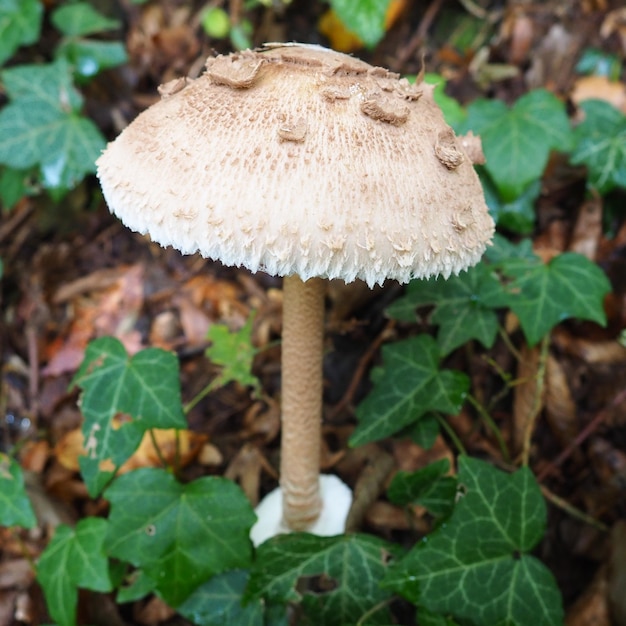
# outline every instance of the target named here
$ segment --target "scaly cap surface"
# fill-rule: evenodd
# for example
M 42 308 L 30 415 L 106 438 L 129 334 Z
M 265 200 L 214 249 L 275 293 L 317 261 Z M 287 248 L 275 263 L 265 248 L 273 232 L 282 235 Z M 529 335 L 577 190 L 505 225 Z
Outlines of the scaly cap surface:
M 392 73 L 349 56 L 316 46 L 271 44 L 262 49 L 209 58 L 204 75 L 193 81 L 183 79 L 161 86 L 162 100 L 143 112 L 109 145 L 96 164 L 108 207 L 131 229 L 150 235 L 158 244 L 220 260 L 225 264 L 281 275 L 365 280 L 370 286 L 390 278 L 406 283 L 410 278 L 453 274 L 479 261 L 494 231 L 477 176 L 459 138 L 445 123 L 428 85 L 412 85 Z

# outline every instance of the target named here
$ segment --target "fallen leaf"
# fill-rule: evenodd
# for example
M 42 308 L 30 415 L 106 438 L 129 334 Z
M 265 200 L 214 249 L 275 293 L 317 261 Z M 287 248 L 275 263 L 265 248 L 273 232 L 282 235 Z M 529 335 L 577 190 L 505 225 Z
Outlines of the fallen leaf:
M 521 450 L 528 424 L 534 413 L 543 403 L 543 398 L 537 398 L 537 378 L 539 369 L 540 353 L 539 347 L 529 348 L 525 343 L 521 350 L 521 359 L 518 363 L 516 378 L 518 382 L 514 388 L 513 403 L 513 446 L 516 451 Z
M 612 81 L 605 76 L 590 75 L 578 78 L 575 83 L 570 98 L 577 105 L 586 100 L 593 99 L 600 99 L 606 101 L 614 107 L 626 114 L 626 85 L 621 82 Z

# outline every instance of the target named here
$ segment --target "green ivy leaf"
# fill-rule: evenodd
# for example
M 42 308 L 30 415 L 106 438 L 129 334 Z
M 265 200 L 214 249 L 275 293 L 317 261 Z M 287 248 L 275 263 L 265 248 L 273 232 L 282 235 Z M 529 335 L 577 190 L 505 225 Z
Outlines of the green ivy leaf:
M 520 195 L 510 202 L 503 201 L 498 192 L 493 182 L 483 167 L 479 167 L 478 172 L 483 188 L 487 205 L 494 220 L 499 227 L 518 234 L 529 234 L 533 231 L 536 218 L 535 205 L 541 190 L 541 181 L 538 179 L 532 182 L 524 189 Z
M 92 341 L 87 348 L 84 360 L 71 383 L 82 388 L 81 407 L 84 418 L 83 431 L 85 439 L 86 455 L 80 458 L 80 464 L 89 493 L 96 496 L 110 478 L 112 469 L 124 463 L 139 445 L 144 432 L 153 428 L 186 428 L 186 421 L 182 410 L 177 358 L 172 353 L 154 348 L 143 350 L 130 358 L 120 341 L 110 336 Z
M 604 76 L 608 78 L 612 81 L 618 81 L 622 70 L 622 65 L 618 56 L 601 50 L 596 48 L 586 48 L 582 53 L 576 65 L 575 72 L 588 75 Z
M 264 626 L 264 603 L 260 599 L 250 602 L 243 606 L 242 597 L 249 578 L 249 572 L 242 570 L 234 570 L 214 576 L 211 580 L 197 588 L 181 606 L 176 611 L 198 626 L 223 626 L 228 624 L 240 626 Z
M 43 6 L 39 0 L 0 0 L 0 65 L 7 61 L 20 46 L 32 44 L 39 40 L 43 11 Z
M 247 594 L 253 598 L 265 597 L 275 602 L 300 602 L 309 623 L 319 626 L 340 626 L 357 623 L 366 612 L 389 599 L 391 595 L 378 586 L 387 569 L 389 557 L 398 556 L 399 548 L 376 537 L 358 534 L 332 537 L 320 537 L 304 533 L 295 533 L 273 537 L 259 547 L 251 573 Z M 390 624 L 390 617 L 386 607 L 369 615 L 367 624 Z M 307 579 L 313 587 L 318 586 L 323 590 L 305 591 Z
M 457 488 L 457 481 L 455 477 L 445 475 L 450 471 L 450 464 L 448 459 L 441 459 L 419 470 L 412 472 L 398 471 L 394 477 L 388 489 L 388 497 L 391 502 L 398 505 L 419 504 L 425 508 L 436 517 L 447 517 L 453 511 Z
M 360 38 L 368 47 L 372 48 L 385 36 L 385 17 L 390 0 L 330 0 L 331 7 L 346 27 Z
M 511 259 L 517 259 L 526 261 L 530 265 L 534 265 L 540 263 L 540 259 L 534 252 L 531 239 L 523 239 L 517 243 L 512 242 L 496 232 L 493 238 L 491 246 L 486 249 L 485 258 L 491 263 L 495 265 L 499 268 L 504 266 Z
M 415 280 L 410 283 L 404 296 L 400 298 L 387 309 L 387 313 L 390 317 L 406 321 L 416 321 L 415 309 L 422 306 L 434 305 L 435 309 L 430 317 L 430 322 L 439 326 L 437 341 L 441 355 L 445 355 L 470 340 L 476 339 L 488 348 L 493 345 L 498 329 L 498 316 L 484 301 L 492 302 L 496 296 L 505 293 L 496 271 L 483 262 L 467 271 L 446 280 L 434 278 L 427 280 Z
M 551 150 L 568 151 L 572 144 L 572 134 L 564 105 L 557 97 L 542 88 L 521 97 L 511 109 L 499 100 L 478 100 L 469 105 L 467 118 L 462 127 L 462 133 L 472 130 L 481 136 L 483 148 L 486 158 L 486 168 L 495 184 L 504 203 L 508 203 L 520 196 L 527 187 L 542 176 Z
M 58 527 L 53 538 L 39 560 L 37 577 L 43 589 L 50 613 L 60 626 L 74 626 L 76 622 L 76 611 L 79 587 L 101 592 L 107 592 L 113 589 L 109 574 L 109 564 L 102 547 L 108 521 L 101 518 L 90 517 L 80 521 L 74 529 L 64 525 Z
M 67 36 L 84 36 L 116 29 L 121 27 L 121 23 L 117 20 L 111 19 L 101 14 L 89 4 L 85 2 L 79 2 L 77 3 L 65 5 L 54 10 L 51 16 L 51 21 L 57 29 Z
M 109 554 L 142 569 L 155 582 L 158 593 L 169 604 L 175 607 L 184 602 L 197 587 L 214 575 L 230 569 L 244 568 L 250 565 L 252 549 L 248 533 L 256 518 L 247 498 L 233 482 L 221 478 L 205 477 L 183 485 L 166 471 L 148 468 L 138 470 L 119 476 L 105 492 L 105 496 L 111 503 L 110 523 L 105 545 Z
M 142 570 L 137 569 L 132 572 L 125 582 L 125 584 L 119 588 L 115 601 L 119 604 L 133 602 L 143 598 L 149 594 L 153 593 L 156 588 L 156 582 L 153 580 Z
M 465 489 L 465 494 L 446 523 L 427 537 L 396 565 L 392 565 L 383 585 L 431 611 L 482 624 L 518 626 L 553 626 L 563 623 L 563 613 L 559 591 L 552 575 L 542 563 L 528 554 L 542 538 L 546 523 L 546 507 L 539 488 L 530 470 L 526 467 L 509 476 L 482 461 L 461 456 L 459 463 L 459 482 Z
M 418 445 L 426 450 L 430 450 L 434 445 L 440 430 L 439 422 L 436 413 L 426 413 L 416 422 L 409 427 L 406 431 L 407 436 Z
M 70 39 L 61 43 L 56 52 L 57 57 L 64 57 L 74 68 L 79 77 L 85 79 L 91 78 L 103 70 L 126 63 L 128 59 L 124 45 L 119 42 L 106 42 L 81 39 Z
M 356 446 L 390 436 L 412 423 L 431 410 L 451 414 L 458 414 L 469 387 L 469 381 L 466 375 L 456 371 L 439 369 L 440 355 L 434 339 L 427 335 L 420 335 L 382 348 L 384 368 L 375 368 L 372 373 L 374 388 L 357 408 L 356 413 L 359 423 L 350 440 L 350 445 Z
M 604 272 L 594 263 L 578 253 L 565 253 L 555 257 L 546 265 L 538 260 L 532 264 L 523 258 L 513 258 L 501 264 L 504 273 L 514 280 L 508 284 L 508 305 L 518 317 L 523 331 L 529 344 L 534 345 L 542 339 L 554 326 L 568 318 L 577 318 L 592 321 L 602 325 L 606 323 L 603 301 L 605 295 L 610 292 L 611 286 Z M 493 300 L 494 305 L 502 305 L 502 298 Z
M 6 454 L 0 452 L 0 525 L 5 527 L 16 526 L 27 528 L 35 528 L 37 521 L 30 500 L 25 489 L 23 472 L 19 464 L 12 458 Z
M 603 195 L 617 187 L 626 188 L 626 116 L 608 103 L 598 100 L 587 100 L 580 105 L 585 115 L 583 122 L 577 126 L 574 132 L 575 146 L 571 156 L 571 163 L 576 164 L 583 164 L 587 166 L 589 173 L 589 183 Z
M 256 392 L 261 388 L 258 378 L 252 374 L 253 359 L 259 351 L 252 345 L 252 329 L 254 316 L 252 314 L 239 331 L 231 332 L 226 325 L 215 324 L 210 327 L 207 337 L 212 344 L 206 349 L 206 356 L 213 363 L 223 368 L 214 383 L 215 386 L 223 386 L 233 381 L 237 382 L 243 386 L 252 386 Z
M 0 200 L 3 210 L 10 210 L 16 203 L 30 192 L 29 188 L 26 182 L 30 173 L 28 170 L 18 170 L 10 168 L 0 167 Z
M 16 169 L 27 169 L 38 164 L 43 185 L 48 189 L 71 188 L 87 174 L 95 171 L 95 161 L 106 143 L 94 123 L 79 114 L 83 99 L 73 86 L 72 78 L 67 62 L 62 59 L 48 65 L 24 65 L 2 71 L 0 76 L 11 102 L 0 111 L 0 163 Z
M 433 613 L 422 607 L 418 607 L 417 614 L 419 626 L 457 626 L 457 623 L 450 619 L 438 614 Z

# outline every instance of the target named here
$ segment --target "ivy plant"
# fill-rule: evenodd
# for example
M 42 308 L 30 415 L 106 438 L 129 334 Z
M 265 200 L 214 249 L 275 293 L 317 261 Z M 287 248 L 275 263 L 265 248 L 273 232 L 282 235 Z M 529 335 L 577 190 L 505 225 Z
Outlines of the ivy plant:
M 75 85 L 84 83 L 103 70 L 126 62 L 126 52 L 121 42 L 102 41 L 92 38 L 120 27 L 120 23 L 97 12 L 88 2 L 78 2 L 61 6 L 52 12 L 51 21 L 61 35 L 52 63 L 15 65 L 0 72 L 0 78 L 10 102 L 0 112 L 0 199 L 5 207 L 9 208 L 22 197 L 33 193 L 38 184 L 57 199 L 74 187 L 88 174 L 95 172 L 95 161 L 106 143 L 98 127 L 83 114 L 84 98 Z M 0 64 L 10 59 L 20 45 L 37 43 L 44 7 L 39 0 L 0 0 Z
M 559 592 L 553 576 L 541 562 L 529 553 L 543 537 L 546 524 L 546 506 L 540 490 L 530 470 L 524 467 L 511 475 L 504 474 L 483 461 L 461 456 L 459 460 L 458 479 L 462 494 L 447 522 L 416 545 L 401 561 L 392 565 L 383 582 L 383 587 L 394 591 L 432 612 L 449 615 L 463 623 L 551 626 L 563 624 L 563 611 Z

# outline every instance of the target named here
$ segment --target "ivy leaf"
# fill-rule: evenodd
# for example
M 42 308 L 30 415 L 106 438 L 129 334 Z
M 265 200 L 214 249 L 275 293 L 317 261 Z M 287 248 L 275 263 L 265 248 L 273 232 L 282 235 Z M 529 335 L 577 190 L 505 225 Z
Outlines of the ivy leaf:
M 497 273 L 485 263 L 481 263 L 458 275 L 445 280 L 433 278 L 428 280 L 415 280 L 410 283 L 404 296 L 400 298 L 387 309 L 387 313 L 390 317 L 407 321 L 414 321 L 416 308 L 427 305 L 436 305 L 429 322 L 439 325 L 437 341 L 441 355 L 445 355 L 472 339 L 477 339 L 486 347 L 491 347 L 494 343 L 498 328 L 498 317 L 491 307 L 484 304 L 485 300 L 492 301 L 499 294 L 505 293 Z
M 74 626 L 76 622 L 76 611 L 79 587 L 101 592 L 108 592 L 113 588 L 109 575 L 109 563 L 102 547 L 108 521 L 101 518 L 90 517 L 80 521 L 74 529 L 64 525 L 57 527 L 53 538 L 39 560 L 37 577 L 43 589 L 49 610 L 52 616 L 60 626 Z
M 455 477 L 445 475 L 450 471 L 450 464 L 448 459 L 441 459 L 419 470 L 412 472 L 398 471 L 394 477 L 388 489 L 388 497 L 391 502 L 398 505 L 419 504 L 425 508 L 436 517 L 447 517 L 453 510 L 457 489 L 457 481 Z
M 82 388 L 81 409 L 84 417 L 83 432 L 85 438 L 86 454 L 79 461 L 90 495 L 97 495 L 109 479 L 113 470 L 123 464 L 137 448 L 145 431 L 154 428 L 186 428 L 186 421 L 182 410 L 177 358 L 172 353 L 156 348 L 143 350 L 130 358 L 120 341 L 111 337 L 104 337 L 93 341 L 88 345 L 83 362 L 71 383 Z
M 85 36 L 120 28 L 122 23 L 117 20 L 111 19 L 101 14 L 89 4 L 85 2 L 79 2 L 72 4 L 63 6 L 58 8 L 52 13 L 51 20 L 55 27 L 66 36 Z
M 330 3 L 332 8 L 347 28 L 355 34 L 370 48 L 374 47 L 383 37 L 385 33 L 385 17 L 390 0 L 331 0 Z
M 31 172 L 27 170 L 18 170 L 10 168 L 0 167 L 0 202 L 2 210 L 9 210 L 14 207 L 18 201 L 32 192 L 27 182 Z
M 74 68 L 79 77 L 85 79 L 91 78 L 103 70 L 126 63 L 128 59 L 124 45 L 120 42 L 107 42 L 84 39 L 68 39 L 60 44 L 55 53 L 57 57 L 64 57 Z
M 247 498 L 233 482 L 222 478 L 205 477 L 183 485 L 165 470 L 145 468 L 119 476 L 104 494 L 111 504 L 108 533 L 105 544 L 109 554 L 142 569 L 156 584 L 156 591 L 173 608 L 184 602 L 195 589 L 214 575 L 230 569 L 245 568 L 250 564 L 252 551 L 249 532 L 256 518 Z
M 409 427 L 406 431 L 407 436 L 418 445 L 426 450 L 430 450 L 434 445 L 440 430 L 439 422 L 436 413 L 426 413 L 416 422 Z
M 540 263 L 540 259 L 535 253 L 532 246 L 532 240 L 527 238 L 522 240 L 517 243 L 512 242 L 496 232 L 493 238 L 491 246 L 486 249 L 485 258 L 491 263 L 495 265 L 499 268 L 504 266 L 508 263 L 510 259 L 517 259 L 525 261 L 530 265 L 534 265 Z
M 486 167 L 505 203 L 511 202 L 521 195 L 529 184 L 541 178 L 551 150 L 568 151 L 572 144 L 572 135 L 564 104 L 548 91 L 539 89 L 530 92 L 519 99 L 511 109 L 499 100 L 478 100 L 468 106 L 468 117 L 462 125 L 462 133 L 472 130 L 481 136 L 483 148 L 486 158 Z
M 0 65 L 7 61 L 20 46 L 33 44 L 39 40 L 43 11 L 43 6 L 39 0 L 0 0 Z
M 214 364 L 222 366 L 222 371 L 214 382 L 215 386 L 224 386 L 230 382 L 235 381 L 244 386 L 252 386 L 256 392 L 261 388 L 258 378 L 251 373 L 254 358 L 259 351 L 252 344 L 252 328 L 254 316 L 250 316 L 246 323 L 239 331 L 231 332 L 227 326 L 215 324 L 210 327 L 208 334 L 208 338 L 212 345 L 207 348 L 206 355 Z
M 523 331 L 529 344 L 534 345 L 544 337 L 556 325 L 567 318 L 577 318 L 592 321 L 602 325 L 607 322 L 603 306 L 603 298 L 611 289 L 609 281 L 603 271 L 594 263 L 578 253 L 564 253 L 555 257 L 547 264 L 539 262 L 529 263 L 527 259 L 519 258 L 510 259 L 501 264 L 504 273 L 514 279 L 508 286 L 508 305 L 518 317 Z M 502 303 L 499 299 L 494 304 Z
M 25 489 L 23 473 L 19 464 L 6 454 L 0 452 L 0 527 L 20 526 L 26 528 L 35 528 L 37 521 L 30 500 Z
M 465 488 L 465 495 L 456 506 L 452 515 L 445 524 L 431 534 L 398 563 L 391 567 L 382 585 L 399 593 L 414 603 L 434 612 L 450 615 L 459 620 L 467 620 L 473 623 L 518 626 L 550 626 L 563 623 L 563 612 L 559 592 L 552 575 L 542 563 L 528 554 L 542 538 L 546 524 L 546 507 L 539 488 L 530 470 L 526 467 L 509 476 L 480 460 L 460 457 L 458 481 Z
M 27 169 L 38 164 L 43 185 L 50 189 L 67 189 L 73 187 L 87 174 L 95 171 L 95 161 L 106 143 L 94 123 L 81 115 L 82 97 L 74 87 L 68 64 L 63 58 L 54 63 L 45 65 L 23 65 L 2 71 L 1 78 L 11 102 L 0 111 L 0 163 L 15 169 Z
M 483 167 L 478 167 L 478 172 L 482 185 L 487 205 L 494 220 L 499 227 L 518 234 L 529 234 L 533 231 L 536 218 L 535 205 L 541 190 L 541 181 L 538 179 L 532 182 L 522 191 L 520 195 L 510 202 L 504 202 L 493 182 Z
M 418 622 L 419 626 L 457 626 L 457 623 L 450 619 L 442 616 L 442 615 L 433 613 L 422 607 L 419 607 L 417 611 Z
M 274 537 L 259 546 L 251 574 L 247 593 L 250 598 L 264 597 L 275 602 L 301 602 L 307 621 L 318 626 L 340 626 L 357 623 L 364 614 L 390 598 L 389 593 L 378 586 L 387 569 L 389 558 L 398 554 L 398 548 L 376 537 L 359 534 L 330 537 L 320 537 L 304 533 L 295 533 Z M 390 617 L 386 607 L 369 615 L 367 624 L 390 624 Z M 302 591 L 308 581 L 310 590 L 317 586 L 318 590 Z
M 575 146 L 570 158 L 573 164 L 583 164 L 587 166 L 589 173 L 589 182 L 602 196 L 616 187 L 626 188 L 626 116 L 609 104 L 600 100 L 589 100 L 580 104 L 585 116 L 583 122 L 574 130 Z
M 426 334 L 382 347 L 384 368 L 375 368 L 372 373 L 374 388 L 357 408 L 356 413 L 359 423 L 350 440 L 350 445 L 356 446 L 390 436 L 417 420 L 431 410 L 451 414 L 458 414 L 469 387 L 469 381 L 466 375 L 456 371 L 439 369 L 440 355 L 434 339 Z
M 233 570 L 215 576 L 209 581 L 198 587 L 184 603 L 178 607 L 177 612 L 198 626 L 222 626 L 226 624 L 231 624 L 239 626 L 264 626 L 264 602 L 260 599 L 242 605 L 242 597 L 249 578 L 249 572 L 242 570 Z

